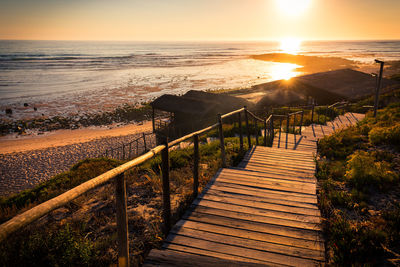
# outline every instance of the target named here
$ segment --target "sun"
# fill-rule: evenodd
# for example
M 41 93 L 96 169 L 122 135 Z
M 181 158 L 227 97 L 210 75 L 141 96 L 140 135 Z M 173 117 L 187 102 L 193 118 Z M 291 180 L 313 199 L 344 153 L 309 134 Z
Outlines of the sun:
M 276 2 L 279 8 L 283 14 L 293 17 L 301 14 L 308 8 L 311 2 L 311 0 L 276 0 Z
M 280 51 L 284 53 L 292 54 L 296 54 L 301 51 L 300 50 L 302 41 L 300 39 L 294 38 L 285 38 L 280 41 Z

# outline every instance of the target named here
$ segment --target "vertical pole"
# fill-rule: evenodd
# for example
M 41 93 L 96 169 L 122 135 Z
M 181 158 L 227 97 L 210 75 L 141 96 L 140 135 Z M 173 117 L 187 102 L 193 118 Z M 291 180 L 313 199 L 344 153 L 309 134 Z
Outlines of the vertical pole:
M 374 117 L 376 117 L 377 113 L 377 111 L 379 103 L 379 96 L 381 85 L 383 72 L 384 62 L 379 60 L 375 60 L 376 63 L 380 63 L 380 70 L 378 84 L 376 90 L 374 105 Z
M 279 134 L 281 135 L 283 121 L 283 117 L 280 117 L 280 123 Z
M 138 141 L 136 138 L 136 156 L 140 155 L 139 154 L 139 150 L 137 149 L 139 149 L 138 145 Z
M 169 164 L 168 143 L 168 137 L 165 137 L 164 142 L 165 147 L 162 151 L 161 153 L 162 161 L 162 174 L 163 196 L 163 216 L 165 228 L 165 233 L 166 235 L 169 231 L 171 227 L 171 218 L 170 197 L 169 172 Z
M 253 118 L 255 130 L 256 142 L 257 147 L 259 145 L 258 136 L 259 132 L 258 125 L 256 118 Z
M 125 160 L 125 144 L 123 144 L 122 147 L 122 160 Z
M 301 118 L 299 132 L 301 136 L 302 130 L 302 128 L 304 116 L 304 109 L 301 114 Z
M 126 182 L 124 178 L 124 174 L 121 174 L 116 177 L 116 213 L 117 225 L 118 247 L 118 266 L 129 266 L 129 250 L 128 227 L 127 207 L 126 190 Z
M 242 125 L 241 116 L 241 112 L 239 112 L 238 115 L 239 130 L 239 134 L 240 148 L 240 152 L 243 152 L 243 140 Z
M 247 108 L 245 105 L 244 108 L 245 117 L 246 129 L 247 133 L 248 145 L 249 150 L 251 147 L 251 139 L 249 127 L 249 122 L 248 117 Z
M 132 146 L 132 142 L 130 142 L 129 145 L 129 159 L 133 158 L 132 157 L 131 154 L 132 150 L 131 152 Z
M 222 167 L 225 168 L 226 166 L 225 148 L 224 141 L 223 129 L 222 125 L 222 121 L 221 114 L 218 114 L 218 124 L 220 143 L 221 153 Z
M 198 193 L 199 181 L 198 182 L 199 174 L 199 137 L 200 136 L 196 135 L 194 137 L 194 160 L 193 179 L 194 177 L 193 186 L 193 193 L 194 197 L 197 197 Z
M 313 101 L 312 107 L 311 120 L 311 124 L 315 123 L 314 122 L 314 112 L 315 104 Z
M 296 118 L 297 114 L 294 114 L 294 118 L 293 129 L 293 134 L 295 134 L 296 120 Z
M 265 118 L 264 121 L 264 146 L 267 146 L 267 123 Z
M 145 153 L 147 150 L 146 141 L 146 137 L 145 133 L 143 133 L 143 136 L 144 148 Z
M 112 149 L 111 147 L 110 152 L 111 157 L 109 158 L 113 158 L 113 147 Z
M 270 145 L 272 145 L 273 139 L 275 134 L 274 131 L 274 116 L 271 117 L 270 133 Z
M 287 114 L 287 128 L 286 132 L 289 133 L 289 126 L 290 120 L 289 122 L 290 118 L 289 114 Z

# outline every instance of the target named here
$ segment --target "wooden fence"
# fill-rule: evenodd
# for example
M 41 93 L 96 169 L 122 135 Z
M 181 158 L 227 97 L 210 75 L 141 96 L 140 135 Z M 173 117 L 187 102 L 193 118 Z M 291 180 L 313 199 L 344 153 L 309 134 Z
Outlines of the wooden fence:
M 273 120 L 273 116 L 263 119 L 256 116 L 245 107 L 223 115 L 218 115 L 217 123 L 195 132 L 189 134 L 170 142 L 165 138 L 164 143 L 151 149 L 144 154 L 130 161 L 96 177 L 58 196 L 38 205 L 27 211 L 14 217 L 0 226 L 0 242 L 3 242 L 12 233 L 33 222 L 52 211 L 65 205 L 80 196 L 112 180 L 115 180 L 116 208 L 118 250 L 118 262 L 119 266 L 129 266 L 129 260 L 128 226 L 127 207 L 126 184 L 124 173 L 134 167 L 152 158 L 161 152 L 162 164 L 163 211 L 163 218 L 166 229 L 169 230 L 171 226 L 171 212 L 169 182 L 169 148 L 173 147 L 186 140 L 192 139 L 194 144 L 193 193 L 195 197 L 198 194 L 199 162 L 200 157 L 199 152 L 199 137 L 204 134 L 213 129 L 218 129 L 221 152 L 222 165 L 226 167 L 226 162 L 224 136 L 222 124 L 224 119 L 237 115 L 239 126 L 240 150 L 244 151 L 243 142 L 242 112 L 244 114 L 246 131 L 249 149 L 251 146 L 251 134 L 249 124 L 249 117 L 253 118 L 255 126 L 256 145 L 258 142 L 259 128 L 264 127 L 264 145 L 267 145 L 267 140 L 273 138 L 274 133 Z

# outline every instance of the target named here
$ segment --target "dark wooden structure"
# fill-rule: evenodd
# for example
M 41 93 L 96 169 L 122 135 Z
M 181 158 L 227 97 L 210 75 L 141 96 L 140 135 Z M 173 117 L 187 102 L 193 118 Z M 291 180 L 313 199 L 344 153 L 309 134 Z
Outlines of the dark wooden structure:
M 216 122 L 217 114 L 221 114 L 244 107 L 244 106 L 251 107 L 253 104 L 244 99 L 223 94 L 217 94 L 192 90 L 181 96 L 172 95 L 166 94 L 161 96 L 151 103 L 153 110 L 153 132 L 162 136 L 168 136 L 171 140 L 182 136 L 188 133 L 198 130 Z M 160 112 L 164 112 L 164 116 L 156 118 L 156 114 Z

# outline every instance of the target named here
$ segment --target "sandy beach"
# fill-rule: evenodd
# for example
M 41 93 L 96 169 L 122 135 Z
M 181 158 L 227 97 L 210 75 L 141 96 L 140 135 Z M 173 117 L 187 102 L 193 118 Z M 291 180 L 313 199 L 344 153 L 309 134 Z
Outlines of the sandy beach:
M 151 122 L 147 121 L 140 125 L 136 124 L 126 125 L 109 129 L 102 127 L 92 127 L 74 130 L 59 130 L 41 135 L 34 135 L 15 138 L 15 135 L 9 135 L 0 138 L 0 196 L 4 196 L 37 186 L 36 185 L 49 179 L 55 175 L 68 170 L 79 161 L 88 158 L 102 157 L 107 149 L 119 147 L 123 144 L 127 144 L 141 136 L 143 132 L 149 133 L 152 129 Z M 146 143 L 155 145 L 154 137 L 147 137 Z
M 25 136 L 18 136 L 17 134 L 7 135 L 0 138 L 0 154 L 4 154 L 29 151 L 53 147 L 62 146 L 87 142 L 98 139 L 110 137 L 124 136 L 129 135 L 152 131 L 152 126 L 151 121 L 146 121 L 140 124 L 130 124 L 118 127 L 114 126 L 102 127 L 93 127 L 71 130 L 58 130 L 44 133 L 43 135 L 34 134 Z

